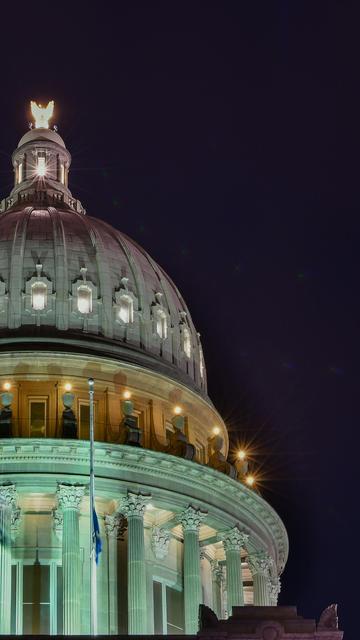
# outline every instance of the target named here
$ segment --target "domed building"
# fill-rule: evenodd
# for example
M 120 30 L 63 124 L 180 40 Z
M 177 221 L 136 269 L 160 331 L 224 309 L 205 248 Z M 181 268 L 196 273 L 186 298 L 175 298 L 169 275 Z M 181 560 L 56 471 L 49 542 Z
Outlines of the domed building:
M 0 204 L 0 403 L 0 634 L 89 634 L 92 609 L 98 634 L 193 634 L 197 632 L 199 603 L 204 603 L 225 619 L 236 605 L 276 605 L 280 586 L 279 577 L 287 560 L 288 542 L 285 526 L 272 508 L 251 485 L 246 460 L 227 462 L 229 443 L 226 426 L 207 394 L 206 369 L 199 335 L 177 286 L 144 249 L 121 232 L 101 220 L 87 215 L 81 203 L 71 194 L 68 184 L 71 156 L 59 134 L 41 120 L 23 136 L 13 154 L 14 189 Z M 95 502 L 102 548 L 91 582 L 91 508 L 89 498 L 90 430 L 94 416 Z

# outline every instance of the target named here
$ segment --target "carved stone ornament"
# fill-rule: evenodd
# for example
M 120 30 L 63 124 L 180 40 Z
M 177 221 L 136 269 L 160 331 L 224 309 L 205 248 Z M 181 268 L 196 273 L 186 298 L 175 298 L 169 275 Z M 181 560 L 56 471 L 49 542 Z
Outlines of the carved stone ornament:
M 334 629 L 332 630 L 338 629 L 338 624 L 337 607 L 336 603 L 329 606 L 322 612 L 317 628 L 318 631 L 327 630 Z
M 194 531 L 198 533 L 201 524 L 207 515 L 207 512 L 203 511 L 199 508 L 196 508 L 191 505 L 189 505 L 180 515 L 179 521 L 183 528 L 183 532 Z
M 119 540 L 123 540 L 124 536 L 127 526 L 126 520 L 123 514 L 118 512 L 113 512 L 115 513 L 105 515 L 105 527 L 106 533 L 108 538 Z
M 151 494 L 134 493 L 129 491 L 127 497 L 122 500 L 118 508 L 119 513 L 123 514 L 128 520 L 131 517 L 138 517 L 143 518 L 147 503 L 150 502 Z
M 156 559 L 161 560 L 165 559 L 168 554 L 171 536 L 169 531 L 157 526 L 154 526 L 152 530 L 151 541 L 151 547 Z
M 67 509 L 72 509 L 79 510 L 83 497 L 84 497 L 86 488 L 85 485 L 78 484 L 58 483 L 57 491 L 57 495 L 58 501 L 59 506 L 63 511 Z
M 213 574 L 214 578 L 217 582 L 219 584 L 223 583 L 224 577 L 224 569 L 222 565 L 220 564 L 218 560 L 214 559 L 213 558 L 210 562 L 211 570 Z
M 270 603 L 272 606 L 276 606 L 277 604 L 279 594 L 281 590 L 281 581 L 279 576 L 275 578 L 270 579 L 269 589 Z
M 232 550 L 240 552 L 242 548 L 246 547 L 249 539 L 249 535 L 243 532 L 242 533 L 236 525 L 235 527 L 226 533 L 222 534 L 222 538 L 225 551 L 232 551 Z
M 11 508 L 12 509 L 16 509 L 17 501 L 16 486 L 10 482 L 6 484 L 0 485 L 0 504 L 3 503 L 3 505 Z
M 52 512 L 53 518 L 53 529 L 55 533 L 56 536 L 60 539 L 61 539 L 63 530 L 63 513 L 60 509 L 54 508 Z
M 274 562 L 272 558 L 263 551 L 258 552 L 250 554 L 247 559 L 248 564 L 252 575 L 258 574 L 262 574 L 268 576 L 271 568 Z

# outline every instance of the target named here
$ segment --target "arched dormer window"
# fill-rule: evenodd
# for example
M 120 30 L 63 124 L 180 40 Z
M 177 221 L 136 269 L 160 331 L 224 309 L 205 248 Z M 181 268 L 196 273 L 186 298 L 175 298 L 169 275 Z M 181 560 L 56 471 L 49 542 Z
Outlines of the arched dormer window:
M 182 330 L 183 336 L 183 349 L 187 358 L 190 358 L 191 356 L 192 347 L 191 342 L 191 336 L 189 328 L 187 326 L 183 326 Z
M 156 311 L 155 323 L 156 331 L 156 332 L 161 339 L 166 339 L 167 337 L 167 316 L 164 310 L 160 308 L 159 307 Z
M 45 309 L 47 305 L 47 292 L 48 286 L 43 282 L 34 282 L 31 286 L 31 305 L 33 309 L 37 311 L 41 311 Z
M 78 311 L 82 314 L 88 314 L 92 312 L 92 291 L 90 287 L 84 284 L 85 285 L 80 285 L 77 289 L 77 307 Z
M 125 294 L 120 296 L 119 301 L 119 309 L 118 314 L 121 321 L 126 324 L 132 323 L 134 318 L 134 313 L 133 300 L 131 296 Z

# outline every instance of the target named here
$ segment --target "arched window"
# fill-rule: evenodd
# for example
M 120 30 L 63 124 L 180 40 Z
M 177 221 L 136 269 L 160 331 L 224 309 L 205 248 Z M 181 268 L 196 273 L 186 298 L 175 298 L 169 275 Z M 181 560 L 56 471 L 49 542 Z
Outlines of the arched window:
M 119 303 L 119 317 L 124 323 L 128 324 L 133 322 L 133 302 L 132 298 L 128 295 L 121 295 Z
M 191 356 L 191 337 L 190 332 L 187 326 L 183 326 L 183 348 L 186 355 L 189 359 Z
M 203 380 L 204 377 L 204 359 L 203 352 L 201 347 L 200 345 L 199 352 L 199 361 L 200 371 L 200 375 Z
M 21 161 L 18 166 L 18 184 L 20 184 L 22 182 L 23 178 L 23 164 Z
M 166 339 L 167 335 L 167 317 L 165 311 L 162 309 L 158 309 L 156 313 L 156 331 L 158 335 L 161 339 Z
M 39 311 L 44 310 L 47 305 L 47 285 L 42 282 L 35 282 L 31 287 L 31 305 L 34 310 Z
M 88 314 L 92 312 L 92 292 L 89 287 L 85 285 L 80 285 L 77 290 L 77 307 L 79 312 L 83 314 Z

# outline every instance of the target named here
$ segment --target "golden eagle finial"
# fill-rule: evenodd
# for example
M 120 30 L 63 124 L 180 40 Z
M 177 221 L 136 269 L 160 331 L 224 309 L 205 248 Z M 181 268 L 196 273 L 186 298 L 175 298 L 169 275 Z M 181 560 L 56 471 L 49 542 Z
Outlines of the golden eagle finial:
M 54 100 L 49 101 L 46 107 L 43 107 L 35 102 L 31 100 L 31 111 L 33 116 L 35 120 L 35 128 L 44 128 L 49 129 L 49 120 L 52 118 L 54 109 Z

